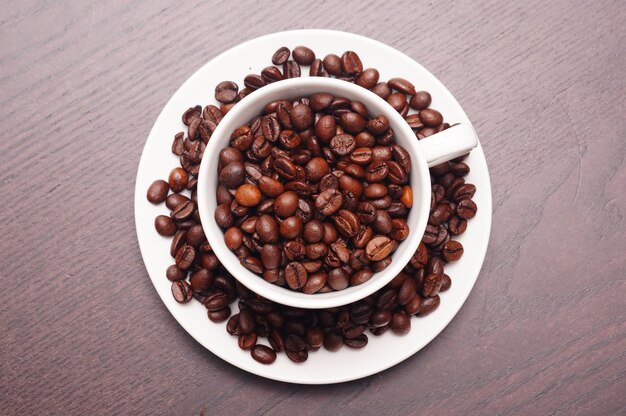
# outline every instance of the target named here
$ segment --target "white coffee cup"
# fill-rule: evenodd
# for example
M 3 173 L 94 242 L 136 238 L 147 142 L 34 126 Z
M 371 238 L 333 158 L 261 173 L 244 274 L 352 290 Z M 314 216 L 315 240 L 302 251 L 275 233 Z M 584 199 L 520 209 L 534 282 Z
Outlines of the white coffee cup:
M 467 153 L 479 143 L 472 126 L 468 124 L 459 124 L 420 141 L 401 115 L 384 100 L 370 91 L 351 83 L 331 78 L 315 77 L 303 77 L 284 80 L 266 86 L 248 95 L 226 114 L 215 130 L 205 150 L 198 177 L 198 209 L 204 231 L 214 252 L 224 267 L 242 284 L 257 294 L 272 301 L 289 306 L 310 309 L 323 309 L 349 304 L 364 298 L 381 288 L 395 277 L 409 261 L 421 241 L 429 216 L 431 193 L 431 185 L 428 167 L 436 165 Z M 413 205 L 408 216 L 409 236 L 399 243 L 397 250 L 392 255 L 392 263 L 385 269 L 375 274 L 367 282 L 338 291 L 320 294 L 304 294 L 270 283 L 241 265 L 237 257 L 225 244 L 223 232 L 214 219 L 214 213 L 217 206 L 216 193 L 218 182 L 217 168 L 220 150 L 228 146 L 231 133 L 237 128 L 259 115 L 266 104 L 279 99 L 292 99 L 309 96 L 316 93 L 326 93 L 362 102 L 373 116 L 384 114 L 389 120 L 390 127 L 394 130 L 396 142 L 407 150 L 411 158 L 410 186 L 413 192 Z

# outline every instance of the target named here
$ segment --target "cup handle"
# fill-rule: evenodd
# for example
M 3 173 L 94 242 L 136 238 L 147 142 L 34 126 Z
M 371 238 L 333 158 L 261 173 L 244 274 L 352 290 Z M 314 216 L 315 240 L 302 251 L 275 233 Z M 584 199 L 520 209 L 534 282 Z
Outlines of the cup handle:
M 470 151 L 477 146 L 478 142 L 477 136 L 474 129 L 471 124 L 463 123 L 451 127 L 441 132 L 425 138 L 419 141 L 422 150 L 430 167 L 437 165 L 468 153 Z

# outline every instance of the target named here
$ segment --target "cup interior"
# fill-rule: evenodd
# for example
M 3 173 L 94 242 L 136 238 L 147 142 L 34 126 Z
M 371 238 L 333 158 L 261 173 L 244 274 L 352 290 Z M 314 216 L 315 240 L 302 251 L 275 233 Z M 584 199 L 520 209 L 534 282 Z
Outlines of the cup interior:
M 330 78 L 312 77 L 304 77 L 280 81 L 264 87 L 248 95 L 228 112 L 215 130 L 205 150 L 198 178 L 198 208 L 205 233 L 214 252 L 226 269 L 240 282 L 255 293 L 275 302 L 294 307 L 310 309 L 319 309 L 335 307 L 355 302 L 366 297 L 381 288 L 398 274 L 409 261 L 422 238 L 429 214 L 431 193 L 430 178 L 427 163 L 415 134 L 400 115 L 384 100 L 368 90 L 351 83 Z M 327 93 L 363 102 L 372 116 L 383 114 L 389 118 L 390 127 L 394 130 L 396 142 L 404 147 L 411 157 L 412 167 L 410 174 L 410 183 L 413 193 L 413 205 L 408 215 L 407 222 L 410 230 L 408 238 L 399 243 L 397 250 L 392 254 L 392 263 L 384 270 L 374 274 L 370 280 L 358 286 L 350 286 L 344 290 L 321 294 L 306 294 L 290 290 L 265 281 L 262 277 L 251 272 L 241 265 L 235 254 L 226 247 L 223 232 L 214 219 L 214 212 L 217 206 L 216 193 L 218 178 L 217 169 L 220 149 L 228 146 L 230 136 L 233 131 L 259 114 L 267 103 L 280 99 L 293 99 L 311 95 L 315 93 Z

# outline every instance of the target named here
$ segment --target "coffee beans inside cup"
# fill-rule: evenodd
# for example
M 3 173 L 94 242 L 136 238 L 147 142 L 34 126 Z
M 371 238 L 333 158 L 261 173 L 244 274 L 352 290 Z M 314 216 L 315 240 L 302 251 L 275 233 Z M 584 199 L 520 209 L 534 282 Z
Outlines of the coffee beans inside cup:
M 477 188 L 463 179 L 471 171 L 463 156 L 430 169 L 432 186 L 429 222 L 419 247 L 403 271 L 381 290 L 354 304 L 323 310 L 304 310 L 283 306 L 261 298 L 237 282 L 220 263 L 206 240 L 197 211 L 196 196 L 197 176 L 205 147 L 223 116 L 255 87 L 263 88 L 257 77 L 252 77 L 243 89 L 230 80 L 216 88 L 216 98 L 222 105 L 192 106 L 181 117 L 187 131 L 174 134 L 171 152 L 179 157 L 180 165 L 146 189 L 148 201 L 155 204 L 165 203 L 170 215 L 159 215 L 155 220 L 156 231 L 163 236 L 172 237 L 170 251 L 174 262 L 163 273 L 172 284 L 172 293 L 177 302 L 185 303 L 194 298 L 206 307 L 208 318 L 214 322 L 226 322 L 226 331 L 238 339 L 238 347 L 250 351 L 251 357 L 262 364 L 272 364 L 277 358 L 277 353 L 284 352 L 291 361 L 298 363 L 307 359 L 310 353 L 322 348 L 333 352 L 345 347 L 360 348 L 367 346 L 368 335 L 380 336 L 389 330 L 401 336 L 411 331 L 411 316 L 422 317 L 435 311 L 442 300 L 440 293 L 450 289 L 453 280 L 444 272 L 445 264 L 460 259 L 464 247 L 454 238 L 464 233 L 478 209 L 472 198 Z M 323 58 L 314 57 L 309 68 L 310 76 L 332 76 L 367 88 L 392 104 L 415 132 L 417 140 L 432 135 L 449 127 L 439 112 L 431 108 L 431 97 L 428 92 L 415 89 L 410 82 L 400 79 L 381 81 L 375 68 L 364 68 L 356 52 L 349 51 L 339 55 L 330 54 Z M 296 53 L 292 61 L 290 48 L 282 47 L 272 56 L 272 63 L 281 67 L 269 66 L 262 71 L 261 78 L 267 83 L 301 74 L 301 65 L 306 65 L 312 58 L 307 50 Z M 350 284 L 362 283 L 388 265 L 388 256 L 379 261 L 372 261 L 361 251 L 355 250 L 349 257 L 348 264 L 356 273 L 352 275 Z M 293 188 L 294 194 L 274 195 L 274 214 L 286 218 L 295 215 L 311 215 L 314 209 L 308 204 L 300 203 L 299 188 Z M 386 184 L 392 202 L 386 210 L 392 218 L 392 234 L 409 232 L 397 221 L 412 199 L 410 186 L 404 185 L 390 193 Z M 325 279 L 317 273 L 321 260 L 300 261 L 301 266 L 290 267 L 290 274 L 296 281 L 307 272 L 305 287 L 315 293 L 328 283 L 330 272 Z M 338 229 L 319 219 L 310 219 L 302 228 L 303 241 L 324 241 L 325 237 L 341 239 Z M 232 247 L 244 247 L 244 235 L 256 233 L 256 220 L 244 221 L 229 234 Z M 262 272 L 265 279 L 285 284 L 285 272 L 271 268 Z M 332 121 L 327 117 L 314 135 L 321 140 L 332 140 L 324 133 Z M 261 132 L 281 136 L 272 120 L 261 125 Z M 378 131 L 384 127 L 384 120 L 366 122 L 366 132 Z M 368 195 L 376 200 L 385 199 L 379 186 L 368 189 Z M 304 174 L 314 178 L 325 172 L 313 164 Z M 365 171 L 365 180 L 377 178 L 385 168 Z M 277 123 L 290 119 L 290 113 L 276 108 Z M 218 198 L 234 198 L 227 187 L 218 187 Z M 390 157 L 388 152 L 377 149 L 373 143 L 372 157 Z M 360 169 L 345 166 L 346 176 L 359 177 Z M 355 160 L 367 160 L 369 152 L 351 152 Z M 245 189 L 245 201 L 254 201 L 258 194 Z M 330 189 L 337 189 L 340 178 L 326 180 Z M 361 209 L 360 216 L 374 215 L 377 208 Z M 279 169 L 289 175 L 291 165 L 279 163 Z M 223 174 L 236 178 L 243 173 L 235 169 Z M 220 215 L 236 217 L 229 205 Z M 342 272 L 335 272 L 331 279 L 343 282 Z M 236 300 L 239 312 L 231 316 L 231 307 Z M 244 178 L 255 175 L 253 170 L 244 169 Z M 364 241 L 371 241 L 373 237 L 364 233 L 359 237 Z M 237 203 L 234 212 L 250 208 Z M 340 260 L 344 254 L 339 248 L 334 255 Z M 292 252 L 299 253 L 299 247 L 291 247 Z M 273 182 L 262 186 L 270 190 Z M 256 209 L 262 209 L 261 200 Z
M 385 115 L 371 115 L 362 103 L 323 92 L 294 100 L 278 100 L 267 104 L 263 112 L 231 133 L 230 146 L 220 151 L 218 168 L 217 207 L 214 214 L 216 222 L 224 231 L 225 244 L 235 253 L 244 267 L 262 276 L 269 282 L 309 294 L 329 292 L 364 283 L 377 271 L 381 271 L 391 263 L 392 254 L 409 233 L 406 218 L 413 203 L 409 179 L 411 161 L 408 152 L 394 141 L 394 134 Z M 305 49 L 300 60 L 311 54 Z

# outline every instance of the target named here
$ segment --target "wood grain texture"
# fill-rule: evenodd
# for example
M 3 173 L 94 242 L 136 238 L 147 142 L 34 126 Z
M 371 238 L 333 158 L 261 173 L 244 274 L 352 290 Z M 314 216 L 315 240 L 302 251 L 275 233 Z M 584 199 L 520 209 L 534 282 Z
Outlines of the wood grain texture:
M 168 1 L 52 2 L 25 0 L 5 4 L 0 18 L 0 129 L 0 192 L 3 218 L 0 233 L 0 415 L 37 414 L 296 414 L 300 415 L 353 414 L 558 414 L 609 415 L 626 413 L 626 262 L 625 254 L 626 111 L 626 16 L 622 2 L 551 1 L 393 2 L 381 8 L 380 2 L 347 0 L 335 5 L 283 0 L 261 7 L 252 2 Z M 421 62 L 447 85 L 473 121 L 485 149 L 493 181 L 494 214 L 492 238 L 483 271 L 464 308 L 438 338 L 409 360 L 381 374 L 342 385 L 307 387 L 269 381 L 240 371 L 212 355 L 185 333 L 159 301 L 142 263 L 133 226 L 133 182 L 144 140 L 163 105 L 186 78 L 209 59 L 244 40 L 270 32 L 304 27 L 331 28 L 364 34 L 394 46 Z

